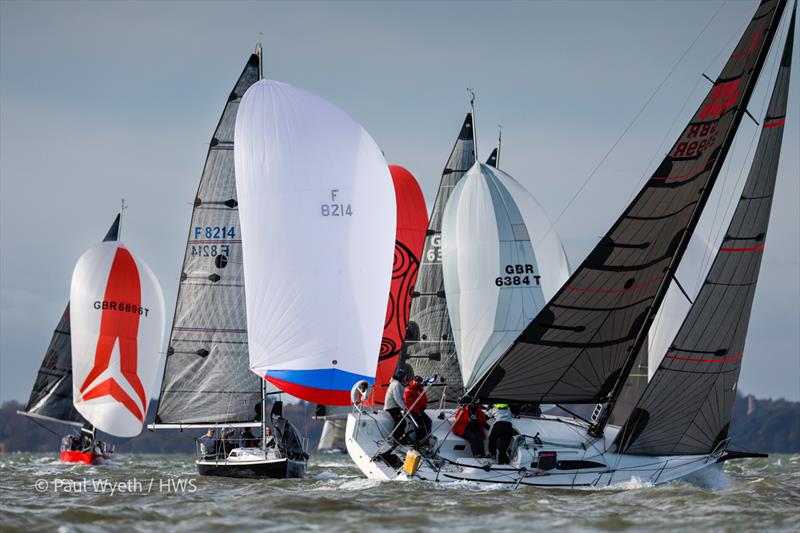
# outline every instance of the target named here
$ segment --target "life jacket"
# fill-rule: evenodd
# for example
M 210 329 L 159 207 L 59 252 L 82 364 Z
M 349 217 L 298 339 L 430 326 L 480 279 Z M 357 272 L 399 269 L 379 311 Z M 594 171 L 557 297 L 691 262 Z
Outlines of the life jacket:
M 463 436 L 471 421 L 471 417 L 468 406 L 460 406 L 455 413 L 455 420 L 452 431 L 456 436 Z M 482 409 L 477 408 L 476 413 L 476 420 L 478 428 L 483 428 L 486 423 L 486 416 Z
M 418 414 L 424 411 L 428 404 L 428 400 L 424 391 L 424 387 L 421 383 L 415 386 L 412 381 L 405 389 L 403 398 L 404 402 L 410 411 L 415 414 Z

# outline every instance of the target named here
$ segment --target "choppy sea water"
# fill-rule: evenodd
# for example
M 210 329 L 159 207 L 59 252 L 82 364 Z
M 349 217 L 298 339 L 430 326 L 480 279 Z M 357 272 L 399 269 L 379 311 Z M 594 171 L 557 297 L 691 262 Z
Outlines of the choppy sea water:
M 311 458 L 307 479 L 251 481 L 197 476 L 191 455 L 118 455 L 114 464 L 103 466 L 65 465 L 58 462 L 55 454 L 0 454 L 0 530 L 5 531 L 177 531 L 249 531 L 257 529 L 276 531 L 359 531 L 381 529 L 395 531 L 453 530 L 458 531 L 527 531 L 559 528 L 567 530 L 655 530 L 800 531 L 800 455 L 781 455 L 729 463 L 710 489 L 682 483 L 655 486 L 634 482 L 613 488 L 576 490 L 525 488 L 510 491 L 507 486 L 480 486 L 469 483 L 446 485 L 418 482 L 378 482 L 365 479 L 345 455 L 318 455 Z

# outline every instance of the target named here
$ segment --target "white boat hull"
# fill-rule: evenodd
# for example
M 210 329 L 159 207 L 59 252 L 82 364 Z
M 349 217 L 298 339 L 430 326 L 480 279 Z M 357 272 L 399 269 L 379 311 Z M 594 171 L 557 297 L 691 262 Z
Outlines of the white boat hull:
M 647 456 L 617 454 L 608 450 L 620 428 L 608 425 L 603 438 L 589 437 L 586 422 L 571 418 L 550 416 L 514 418 L 513 425 L 520 435 L 514 439 L 510 451 L 510 464 L 500 465 L 494 460 L 473 458 L 469 445 L 464 439 L 452 434 L 453 410 L 432 410 L 426 411 L 433 421 L 433 434 L 436 438 L 435 449 L 425 455 L 417 471 L 411 475 L 397 465 L 404 460 L 409 447 L 400 445 L 394 452 L 395 458 L 392 462 L 378 456 L 390 449 L 384 438 L 391 433 L 394 424 L 388 413 L 363 410 L 348 414 L 346 437 L 348 453 L 359 468 L 368 478 L 387 481 L 415 479 L 440 482 L 467 481 L 481 483 L 570 488 L 577 487 L 601 487 L 638 480 L 647 484 L 660 484 L 695 475 L 703 469 L 719 469 L 721 452 L 713 455 Z M 544 452 L 556 452 L 554 464 L 540 468 L 538 455 Z

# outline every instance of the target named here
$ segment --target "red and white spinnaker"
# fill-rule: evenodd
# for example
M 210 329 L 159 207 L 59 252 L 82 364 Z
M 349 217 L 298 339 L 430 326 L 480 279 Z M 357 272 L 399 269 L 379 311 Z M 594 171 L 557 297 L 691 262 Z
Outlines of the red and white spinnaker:
M 141 432 L 160 361 L 160 350 L 163 344 L 165 308 L 161 287 L 149 267 L 118 242 L 103 242 L 90 247 L 79 259 L 73 272 L 70 296 L 72 360 L 73 366 L 73 402 L 79 413 L 96 428 L 104 432 L 121 437 L 133 437 Z

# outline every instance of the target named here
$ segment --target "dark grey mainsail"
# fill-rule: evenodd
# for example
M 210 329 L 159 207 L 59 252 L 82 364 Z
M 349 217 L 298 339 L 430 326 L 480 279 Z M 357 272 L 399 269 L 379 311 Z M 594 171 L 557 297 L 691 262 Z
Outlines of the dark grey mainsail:
M 239 103 L 246 90 L 260 78 L 260 59 L 258 54 L 252 54 L 231 93 L 210 143 L 206 161 L 195 200 L 181 275 L 156 418 L 156 425 L 196 425 L 255 422 L 260 419 L 261 380 L 249 370 L 241 238 L 234 170 L 233 141 L 235 120 Z
M 430 218 L 417 279 L 413 294 L 409 320 L 398 366 L 410 365 L 412 371 L 425 377 L 438 376 L 440 385 L 444 389 L 434 388 L 430 394 L 432 400 L 440 397 L 440 390 L 444 391 L 448 402 L 456 402 L 463 393 L 463 386 L 446 303 L 441 258 L 441 226 L 444 209 L 453 189 L 465 173 L 475 162 L 475 152 L 473 114 L 468 112 L 442 175 L 440 185 Z
M 707 277 L 682 326 L 630 418 L 618 435 L 617 442 L 623 453 L 651 455 L 707 454 L 715 450 L 727 437 L 745 343 L 747 329 L 765 242 L 776 179 L 783 134 L 789 86 L 794 20 L 793 14 L 781 64 L 749 175 L 727 231 Z
M 72 365 L 71 349 L 70 308 L 68 303 L 54 332 L 39 370 L 29 399 L 25 408 L 19 413 L 36 418 L 48 419 L 78 426 L 82 426 L 86 422 L 73 406 Z M 118 237 L 120 218 L 119 213 L 102 241 L 117 241 Z
M 470 393 L 483 401 L 499 401 L 549 403 L 614 403 L 642 345 L 717 177 L 751 95 L 785 5 L 786 0 L 768 0 L 761 3 L 730 58 L 702 103 L 660 166 L 604 237 L 566 283 L 500 359 L 498 363 Z M 602 432 L 608 412 L 602 411 L 592 432 Z

